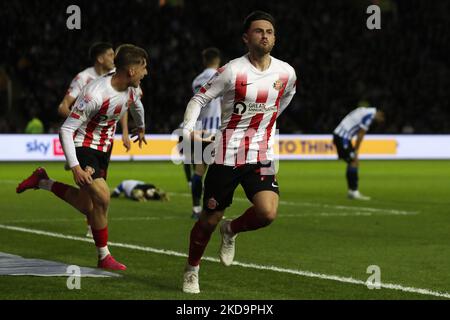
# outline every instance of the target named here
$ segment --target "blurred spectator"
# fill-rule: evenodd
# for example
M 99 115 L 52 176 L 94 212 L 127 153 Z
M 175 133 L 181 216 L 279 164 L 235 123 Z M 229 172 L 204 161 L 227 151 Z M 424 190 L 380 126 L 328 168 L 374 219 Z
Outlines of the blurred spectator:
M 40 134 L 44 133 L 44 127 L 42 122 L 37 116 L 37 110 L 35 109 L 31 109 L 30 113 L 31 117 L 31 119 L 27 124 L 25 129 L 25 133 L 30 134 Z

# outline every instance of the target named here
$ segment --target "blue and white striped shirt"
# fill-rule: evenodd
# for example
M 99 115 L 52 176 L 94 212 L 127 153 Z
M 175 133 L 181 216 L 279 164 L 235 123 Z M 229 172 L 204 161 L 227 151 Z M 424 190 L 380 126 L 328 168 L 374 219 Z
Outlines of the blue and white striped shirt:
M 221 124 L 221 96 L 210 101 L 208 105 L 203 108 L 202 109 L 197 121 L 196 130 L 203 130 L 210 134 L 215 134 L 219 128 Z M 217 73 L 217 70 L 212 68 L 207 68 L 200 74 L 195 78 L 192 84 L 192 87 L 194 94 Z
M 334 131 L 334 134 L 342 138 L 350 140 L 357 134 L 360 129 L 365 129 L 363 130 L 368 131 L 371 124 L 374 118 L 376 112 L 376 108 L 359 107 L 348 114 L 339 124 Z

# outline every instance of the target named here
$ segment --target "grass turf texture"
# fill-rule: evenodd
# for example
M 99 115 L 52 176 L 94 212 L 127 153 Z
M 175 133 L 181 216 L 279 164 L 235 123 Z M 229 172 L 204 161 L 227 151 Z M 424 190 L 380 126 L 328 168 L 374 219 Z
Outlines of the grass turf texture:
M 345 164 L 337 161 L 311 162 L 281 162 L 278 176 L 282 202 L 279 207 L 279 217 L 270 227 L 238 235 L 235 261 L 353 278 L 366 281 L 369 276 L 366 272 L 368 265 L 378 265 L 381 269 L 381 282 L 448 293 L 450 289 L 450 275 L 449 234 L 448 193 L 450 186 L 450 170 L 446 161 L 362 161 L 360 172 L 360 190 L 374 199 L 365 203 L 346 200 Z M 113 255 L 128 266 L 122 278 L 81 278 L 81 290 L 67 290 L 65 278 L 10 276 L 0 276 L 0 299 L 294 299 L 439 299 L 438 297 L 389 289 L 369 290 L 366 286 L 265 270 L 258 270 L 237 266 L 225 267 L 215 262 L 203 261 L 200 272 L 200 295 L 188 295 L 181 292 L 182 276 L 186 258 L 115 247 L 109 247 Z M 172 194 L 169 203 L 154 202 L 138 203 L 122 198 L 112 199 L 109 214 L 110 241 L 187 253 L 189 234 L 193 224 L 189 192 L 182 168 L 168 162 L 114 162 L 110 165 L 108 183 L 111 189 L 124 179 L 138 179 L 153 183 Z M 0 168 L 0 224 L 84 237 L 86 227 L 83 216 L 51 193 L 31 190 L 19 195 L 15 193 L 15 186 L 39 165 L 35 163 L 1 163 Z M 40 258 L 89 267 L 96 266 L 96 253 L 93 244 L 9 230 L 0 229 L 0 251 L 20 255 L 26 258 Z M 73 184 L 71 172 L 63 171 L 63 163 L 41 163 L 53 179 Z M 227 218 L 240 215 L 249 205 L 240 186 L 235 193 L 235 201 L 226 213 Z M 220 239 L 217 229 L 205 251 L 206 256 L 217 258 Z

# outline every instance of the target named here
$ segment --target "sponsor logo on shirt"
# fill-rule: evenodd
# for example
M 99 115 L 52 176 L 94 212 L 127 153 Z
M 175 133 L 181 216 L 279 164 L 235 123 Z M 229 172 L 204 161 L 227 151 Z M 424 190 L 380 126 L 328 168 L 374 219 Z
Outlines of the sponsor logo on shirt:
M 241 115 L 247 112 L 251 114 L 256 113 L 261 113 L 273 111 L 277 111 L 277 109 L 276 105 L 268 105 L 265 103 L 254 103 L 256 102 L 246 103 L 245 103 L 241 101 L 235 103 L 233 109 L 233 113 Z

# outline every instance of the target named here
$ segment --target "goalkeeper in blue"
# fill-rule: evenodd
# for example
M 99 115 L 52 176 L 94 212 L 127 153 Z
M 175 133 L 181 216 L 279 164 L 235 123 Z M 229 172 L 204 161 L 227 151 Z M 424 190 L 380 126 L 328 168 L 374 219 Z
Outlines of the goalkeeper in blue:
M 370 200 L 370 198 L 361 194 L 358 189 L 358 173 L 359 161 L 358 156 L 360 147 L 366 133 L 369 129 L 373 121 L 380 123 L 384 123 L 384 112 L 371 107 L 359 107 L 348 114 L 335 129 L 333 135 L 333 142 L 336 147 L 338 155 L 338 158 L 343 160 L 347 163 L 346 176 L 348 188 L 348 198 L 358 200 Z M 356 139 L 354 144 L 351 142 L 356 135 Z

